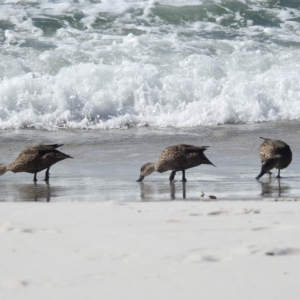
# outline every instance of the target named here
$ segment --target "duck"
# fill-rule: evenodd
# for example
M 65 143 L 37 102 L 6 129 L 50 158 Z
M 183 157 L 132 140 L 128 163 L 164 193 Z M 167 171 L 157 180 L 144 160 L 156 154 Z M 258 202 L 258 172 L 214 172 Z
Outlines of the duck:
M 41 145 L 32 146 L 23 150 L 13 162 L 7 165 L 3 164 L 0 164 L 0 176 L 4 174 L 8 171 L 15 172 L 13 173 L 25 172 L 34 174 L 33 182 L 37 182 L 37 173 L 41 171 L 46 169 L 45 177 L 44 181 L 49 181 L 50 175 L 49 171 L 51 166 L 60 161 L 69 158 L 74 158 L 70 156 L 55 149 L 64 145 L 62 144 Z
M 280 140 L 271 139 L 262 137 L 259 137 L 264 140 L 264 141 L 260 147 L 259 152 L 262 163 L 261 171 L 256 178 L 257 179 L 261 178 L 266 173 L 270 175 L 273 174 L 269 171 L 274 168 L 278 169 L 278 174 L 275 178 L 280 178 L 280 170 L 288 167 L 292 160 L 292 152 L 289 145 L 284 142 Z
M 175 179 L 176 172 L 181 171 L 182 173 L 182 181 L 185 182 L 187 181 L 185 175 L 185 170 L 198 166 L 202 164 L 207 164 L 215 166 L 204 154 L 204 150 L 205 152 L 209 146 L 197 146 L 184 144 L 175 145 L 166 147 L 161 153 L 156 163 L 147 163 L 142 166 L 140 172 L 140 178 L 136 181 L 141 182 L 147 176 L 151 174 L 155 171 L 162 173 L 167 171 L 171 171 L 169 178 L 170 183 Z

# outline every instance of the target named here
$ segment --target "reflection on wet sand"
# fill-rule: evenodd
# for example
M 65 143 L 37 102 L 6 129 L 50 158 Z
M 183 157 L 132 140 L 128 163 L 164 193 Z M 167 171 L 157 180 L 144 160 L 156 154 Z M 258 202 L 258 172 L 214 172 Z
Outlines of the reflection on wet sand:
M 176 187 L 178 190 L 178 184 L 177 187 L 173 181 L 168 183 L 170 184 L 168 185 L 159 186 L 155 185 L 150 185 L 149 183 L 139 182 L 140 186 L 140 194 L 142 201 L 150 201 L 154 199 L 152 198 L 157 198 L 158 195 L 164 195 L 168 193 L 170 193 L 170 199 L 175 201 L 176 197 Z M 186 199 L 186 182 L 181 182 L 182 186 L 182 197 L 178 198 L 179 199 Z
M 35 182 L 33 184 L 29 184 L 23 185 L 17 187 L 18 196 L 18 200 L 25 201 L 43 201 L 50 202 L 51 196 L 51 188 L 50 183 L 46 182 L 42 185 Z
M 175 191 L 175 185 L 173 181 L 171 182 L 170 183 L 170 195 L 172 200 L 176 199 L 175 193 L 176 189 Z M 186 199 L 186 182 L 182 181 L 182 199 Z
M 51 198 L 56 197 L 59 189 L 58 187 L 52 187 L 49 183 L 45 182 L 44 183 L 40 183 L 20 184 L 12 183 L 2 186 L 2 192 L 3 200 L 1 196 L 0 201 L 31 201 L 46 202 L 50 202 Z
M 290 190 L 290 186 L 289 186 L 286 184 L 282 184 L 281 179 L 279 178 L 273 178 L 271 177 L 267 180 L 269 181 L 259 181 L 261 185 L 261 189 L 262 191 L 261 195 L 264 196 L 282 196 L 282 195 Z

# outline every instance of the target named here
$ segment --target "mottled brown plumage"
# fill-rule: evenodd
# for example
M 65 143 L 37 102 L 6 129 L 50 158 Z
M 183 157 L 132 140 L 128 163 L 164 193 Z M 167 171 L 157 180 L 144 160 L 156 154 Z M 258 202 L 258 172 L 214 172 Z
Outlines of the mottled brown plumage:
M 190 145 L 181 144 L 179 145 L 169 146 L 163 150 L 159 157 L 158 161 L 155 163 L 147 163 L 142 166 L 141 169 L 140 177 L 137 181 L 143 181 L 144 177 L 149 175 L 153 172 L 156 171 L 160 173 L 167 171 L 172 171 L 169 179 L 170 181 L 174 180 L 175 175 L 177 171 L 182 171 L 182 180 L 186 182 L 185 174 L 185 170 L 191 168 L 198 166 L 202 164 L 208 164 L 213 165 L 207 158 L 203 153 L 207 148 L 209 146 L 199 146 L 201 147 Z
M 260 174 L 255 178 L 258 179 L 266 173 L 271 174 L 270 170 L 274 168 L 278 169 L 278 173 L 277 178 L 280 178 L 280 170 L 285 168 L 291 163 L 292 159 L 292 153 L 290 148 L 287 144 L 280 140 L 269 139 L 261 137 L 264 141 L 261 146 L 259 152 L 262 162 L 262 166 Z
M 16 173 L 21 172 L 25 172 L 34 174 L 34 181 L 37 181 L 36 176 L 37 173 L 47 168 L 45 175 L 45 180 L 48 181 L 49 179 L 49 170 L 52 165 L 58 162 L 67 158 L 72 158 L 72 157 L 55 149 L 63 145 L 55 144 L 52 145 L 39 145 L 30 147 L 22 151 L 19 155 L 15 160 L 15 161 L 8 165 L 0 165 L 0 175 L 3 175 L 5 172 L 10 171 Z

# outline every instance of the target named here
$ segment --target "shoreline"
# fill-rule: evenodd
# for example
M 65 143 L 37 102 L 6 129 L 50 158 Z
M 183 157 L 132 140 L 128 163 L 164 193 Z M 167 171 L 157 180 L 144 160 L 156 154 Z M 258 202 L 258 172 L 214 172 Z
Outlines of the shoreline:
M 8 172 L 0 178 L 0 184 L 1 190 L 0 201 L 32 201 L 39 200 L 46 201 L 48 196 L 49 201 L 106 201 L 116 199 L 120 201 L 168 201 L 176 199 L 198 201 L 203 191 L 207 195 L 214 195 L 219 200 L 233 200 L 246 199 L 261 200 L 265 198 L 295 198 L 300 199 L 300 189 L 298 184 L 300 161 L 300 146 L 298 142 L 300 127 L 296 122 L 273 122 L 265 124 L 237 125 L 178 129 L 174 128 L 162 129 L 145 128 L 116 131 L 87 131 L 69 130 L 52 132 L 25 130 L 9 131 L 1 137 L 2 146 L 0 150 L 1 163 L 11 163 L 17 156 L 21 150 L 31 145 L 57 143 L 63 144 L 61 151 L 74 157 L 74 159 L 60 162 L 51 167 L 51 173 L 49 185 L 42 181 L 44 177 L 43 171 L 38 174 L 38 182 L 34 186 L 31 174 L 21 173 L 15 174 Z M 169 172 L 160 174 L 156 172 L 145 178 L 142 184 L 136 182 L 139 176 L 141 166 L 147 162 L 155 162 L 163 149 L 167 146 L 181 143 L 210 146 L 204 154 L 217 166 L 202 165 L 186 171 L 187 184 L 180 183 L 181 173 L 177 175 L 175 182 L 170 184 L 168 180 Z M 264 136 L 283 140 L 289 144 L 293 152 L 293 162 L 281 172 L 283 178 L 279 180 L 273 177 L 264 176 L 259 180 L 254 179 L 260 171 L 261 165 L 258 149 L 262 142 L 259 136 Z

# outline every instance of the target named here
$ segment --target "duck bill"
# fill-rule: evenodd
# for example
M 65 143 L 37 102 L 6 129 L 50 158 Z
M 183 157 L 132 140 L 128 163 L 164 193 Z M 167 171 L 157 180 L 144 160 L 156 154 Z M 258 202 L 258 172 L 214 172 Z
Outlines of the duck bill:
M 257 180 L 259 179 L 266 173 L 264 171 L 260 171 L 262 172 L 254 178 Z
M 136 181 L 139 182 L 143 181 L 144 177 L 145 176 L 140 175 L 139 179 Z

